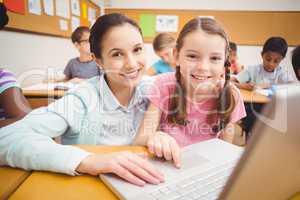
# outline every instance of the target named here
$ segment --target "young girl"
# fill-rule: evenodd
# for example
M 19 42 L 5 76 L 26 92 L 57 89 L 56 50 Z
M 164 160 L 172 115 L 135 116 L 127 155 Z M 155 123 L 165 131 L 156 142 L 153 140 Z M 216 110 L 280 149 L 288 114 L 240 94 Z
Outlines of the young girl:
M 227 60 L 229 51 L 229 45 L 227 36 L 221 26 L 212 19 L 206 19 L 195 18 L 188 22 L 184 27 L 179 35 L 176 46 L 175 56 L 177 65 L 175 73 L 169 73 L 158 76 L 149 96 L 151 102 L 144 118 L 144 122 L 140 128 L 140 132 L 135 141 L 136 144 L 148 145 L 150 151 L 154 153 L 159 157 L 164 157 L 168 160 L 173 159 L 178 168 L 180 165 L 180 153 L 178 145 L 182 147 L 188 145 L 213 138 L 220 137 L 228 140 L 232 140 L 233 132 L 232 123 L 236 122 L 245 116 L 245 111 L 242 98 L 241 98 L 238 90 L 230 82 L 228 64 Z
M 0 164 L 23 168 L 29 170 L 44 170 L 64 173 L 74 175 L 81 173 L 96 175 L 103 173 L 114 173 L 134 184 L 141 186 L 146 182 L 157 184 L 163 181 L 163 176 L 147 161 L 138 155 L 128 152 L 121 152 L 106 154 L 92 154 L 76 147 L 58 144 L 53 141 L 52 137 L 62 136 L 62 144 L 77 144 L 128 145 L 132 142 L 148 102 L 143 95 L 145 87 L 140 87 L 143 85 L 141 81 L 145 65 L 145 57 L 143 40 L 140 28 L 134 21 L 121 14 L 110 14 L 102 16 L 96 21 L 91 30 L 90 42 L 92 51 L 96 58 L 96 62 L 105 70 L 103 75 L 93 78 L 82 84 L 59 100 L 51 104 L 46 108 L 41 108 L 33 111 L 22 120 L 4 128 L 0 129 Z
M 167 33 L 161 33 L 156 36 L 153 41 L 153 48 L 155 52 L 161 59 L 154 63 L 147 71 L 147 75 L 151 75 L 150 76 L 164 73 L 169 72 L 173 72 L 175 67 L 174 59 L 173 54 L 173 50 L 175 46 L 175 40 L 172 35 L 171 35 Z

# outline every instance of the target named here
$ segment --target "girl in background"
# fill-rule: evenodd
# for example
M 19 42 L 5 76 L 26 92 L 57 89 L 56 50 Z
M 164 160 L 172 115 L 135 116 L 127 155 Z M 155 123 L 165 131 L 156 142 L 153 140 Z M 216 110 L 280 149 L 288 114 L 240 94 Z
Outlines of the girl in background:
M 147 71 L 147 75 L 151 75 L 150 76 L 164 73 L 169 72 L 173 72 L 175 67 L 175 64 L 173 54 L 173 50 L 175 46 L 175 42 L 176 42 L 172 35 L 171 35 L 167 33 L 161 33 L 154 38 L 153 43 L 153 48 L 157 56 L 159 56 L 161 59 L 154 63 Z

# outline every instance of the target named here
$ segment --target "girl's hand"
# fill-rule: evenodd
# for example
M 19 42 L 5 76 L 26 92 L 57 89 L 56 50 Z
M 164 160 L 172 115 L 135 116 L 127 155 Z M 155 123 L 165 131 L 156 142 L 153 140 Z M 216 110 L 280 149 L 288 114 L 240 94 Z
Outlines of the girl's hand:
M 147 142 L 147 146 L 150 152 L 154 154 L 158 157 L 163 157 L 167 160 L 173 160 L 176 167 L 180 169 L 180 161 L 181 155 L 180 148 L 175 139 L 166 133 L 159 131 L 149 137 Z
M 102 173 L 113 173 L 119 176 L 129 182 L 136 185 L 140 186 L 144 186 L 147 182 L 153 184 L 158 184 L 164 181 L 164 177 L 158 170 L 154 168 L 152 164 L 142 157 L 142 156 L 146 157 L 146 153 L 143 153 L 143 155 L 138 155 L 134 153 L 127 151 L 121 151 L 123 152 L 118 152 L 106 154 L 94 154 L 87 157 L 81 161 L 76 170 L 77 172 L 81 173 L 85 173 L 96 176 Z
M 238 85 L 236 86 L 242 89 L 250 90 L 251 91 L 255 89 L 255 85 L 252 83 L 239 83 L 235 85 Z

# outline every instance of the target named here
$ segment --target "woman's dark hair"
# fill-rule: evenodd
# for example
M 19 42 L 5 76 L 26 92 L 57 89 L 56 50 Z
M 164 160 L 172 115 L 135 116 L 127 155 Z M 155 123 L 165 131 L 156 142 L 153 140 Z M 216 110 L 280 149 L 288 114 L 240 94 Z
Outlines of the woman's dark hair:
M 292 55 L 292 65 L 296 75 L 297 78 L 300 82 L 300 77 L 298 71 L 299 69 L 300 71 L 300 45 L 298 46 L 293 50 Z
M 226 46 L 224 50 L 225 52 L 226 62 L 224 63 L 225 69 L 225 83 L 223 88 L 219 95 L 217 102 L 217 115 L 219 116 L 220 122 L 218 127 L 213 127 L 213 131 L 218 131 L 224 128 L 229 121 L 231 114 L 235 106 L 235 102 L 231 86 L 230 85 L 230 74 L 228 58 L 229 50 L 229 43 L 227 35 L 221 25 L 217 23 L 214 19 L 206 18 L 194 18 L 185 25 L 181 31 L 177 40 L 176 47 L 177 51 L 179 52 L 183 45 L 185 37 L 190 33 L 201 30 L 208 34 L 219 35 L 225 40 Z M 186 92 L 182 84 L 180 70 L 180 66 L 177 66 L 175 75 L 177 82 L 177 86 L 175 90 L 175 94 L 171 96 L 169 106 L 169 112 L 167 118 L 169 122 L 181 125 L 187 125 L 186 116 Z
M 81 27 L 77 27 L 73 32 L 71 36 L 71 39 L 73 43 L 78 42 L 76 43 L 80 43 L 80 41 L 82 37 L 82 36 L 85 32 L 89 33 L 90 31 L 89 27 L 83 26 L 79 26 Z
M 264 44 L 263 48 L 262 53 L 263 54 L 270 51 L 273 52 L 279 53 L 284 58 L 286 55 L 288 47 L 288 45 L 285 39 L 281 37 L 270 37 Z
M 4 28 L 6 24 L 7 26 L 9 19 L 7 14 L 7 10 L 4 4 L 2 3 L 0 3 L 0 30 Z
M 89 41 L 90 43 L 91 51 L 95 56 L 97 58 L 101 58 L 102 49 L 101 48 L 101 44 L 104 36 L 110 29 L 114 27 L 123 25 L 127 23 L 137 28 L 137 29 L 140 33 L 142 36 L 142 32 L 140 28 L 136 22 L 124 15 L 119 13 L 114 13 L 110 14 L 107 14 L 99 17 L 92 27 L 91 30 Z

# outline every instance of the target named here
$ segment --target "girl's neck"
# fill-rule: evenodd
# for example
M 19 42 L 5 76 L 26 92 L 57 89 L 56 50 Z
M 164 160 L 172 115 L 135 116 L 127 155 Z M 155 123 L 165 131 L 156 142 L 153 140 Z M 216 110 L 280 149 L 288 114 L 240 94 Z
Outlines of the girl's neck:
M 116 82 L 113 80 L 109 80 L 106 78 L 105 78 L 108 85 L 110 89 L 120 104 L 125 107 L 128 107 L 129 104 L 133 94 L 134 90 L 134 88 L 127 86 L 122 85 L 124 84 L 120 84 Z
M 88 62 L 93 60 L 91 59 L 93 59 L 91 54 L 81 54 L 79 57 L 79 61 L 82 62 Z

